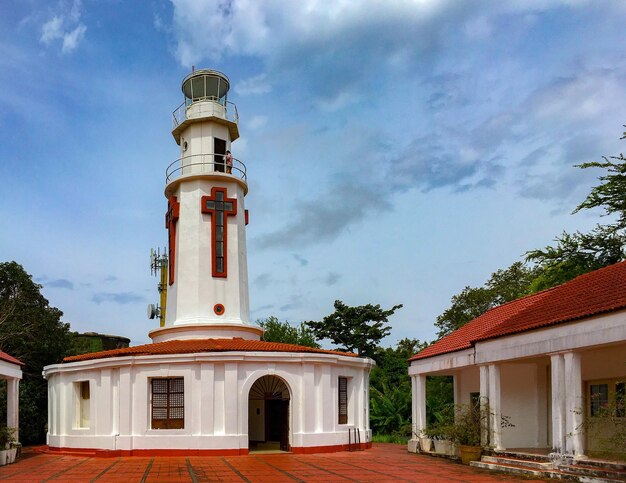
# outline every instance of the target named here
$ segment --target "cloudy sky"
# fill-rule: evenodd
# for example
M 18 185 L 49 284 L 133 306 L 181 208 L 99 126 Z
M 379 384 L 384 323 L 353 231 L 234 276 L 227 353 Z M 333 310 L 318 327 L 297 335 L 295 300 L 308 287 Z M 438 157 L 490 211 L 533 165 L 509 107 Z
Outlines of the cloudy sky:
M 573 165 L 625 150 L 620 138 L 626 118 L 626 1 L 459 0 L 367 1 L 158 0 L 148 1 L 80 0 L 54 1 L 4 0 L 0 2 L 0 213 L 0 261 L 17 260 L 40 283 L 51 304 L 60 308 L 74 330 L 119 334 L 143 344 L 156 322 L 146 319 L 146 304 L 157 302 L 156 279 L 149 275 L 149 248 L 166 245 L 164 170 L 179 154 L 171 133 L 171 112 L 183 101 L 179 83 L 192 67 L 219 69 L 231 78 L 231 97 L 239 110 L 241 138 L 233 144 L 233 154 L 248 166 L 250 224 L 247 229 L 252 319 L 274 315 L 290 322 L 318 319 L 331 312 L 335 298 L 350 304 L 405 305 L 392 319 L 393 330 L 387 345 L 403 337 L 434 338 L 434 320 L 465 285 L 481 285 L 492 272 L 519 260 L 525 251 L 547 245 L 562 230 L 587 230 L 600 220 L 598 212 L 569 214 L 596 182 L 597 171 L 574 169 Z

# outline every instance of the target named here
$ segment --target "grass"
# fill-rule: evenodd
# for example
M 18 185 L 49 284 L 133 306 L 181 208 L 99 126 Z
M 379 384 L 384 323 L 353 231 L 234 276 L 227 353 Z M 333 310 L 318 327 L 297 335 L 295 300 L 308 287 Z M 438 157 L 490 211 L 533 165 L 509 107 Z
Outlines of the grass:
M 406 445 L 409 438 L 406 436 L 398 434 L 374 434 L 372 437 L 372 442 L 377 443 L 389 443 Z

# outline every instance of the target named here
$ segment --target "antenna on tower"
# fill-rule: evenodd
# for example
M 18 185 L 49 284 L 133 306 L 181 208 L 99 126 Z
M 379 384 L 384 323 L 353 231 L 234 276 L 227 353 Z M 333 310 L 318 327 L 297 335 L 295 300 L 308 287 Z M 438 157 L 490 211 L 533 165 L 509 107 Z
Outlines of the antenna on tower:
M 160 305 L 149 304 L 147 312 L 148 318 L 153 319 L 158 316 L 160 320 L 160 326 L 165 327 L 165 320 L 167 293 L 168 259 L 165 248 L 162 254 L 160 248 L 150 250 L 150 268 L 152 276 L 159 276 L 160 280 L 157 286 L 160 298 Z

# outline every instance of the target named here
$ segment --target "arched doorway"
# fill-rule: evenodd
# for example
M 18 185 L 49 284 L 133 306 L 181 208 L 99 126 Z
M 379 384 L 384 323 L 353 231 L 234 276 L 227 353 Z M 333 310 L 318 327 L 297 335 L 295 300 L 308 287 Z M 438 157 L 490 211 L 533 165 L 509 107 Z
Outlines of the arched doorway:
M 248 435 L 250 451 L 263 451 L 274 450 L 289 451 L 289 403 L 290 399 L 289 390 L 286 384 L 281 378 L 267 375 L 260 378 L 253 384 L 249 392 L 248 409 Z

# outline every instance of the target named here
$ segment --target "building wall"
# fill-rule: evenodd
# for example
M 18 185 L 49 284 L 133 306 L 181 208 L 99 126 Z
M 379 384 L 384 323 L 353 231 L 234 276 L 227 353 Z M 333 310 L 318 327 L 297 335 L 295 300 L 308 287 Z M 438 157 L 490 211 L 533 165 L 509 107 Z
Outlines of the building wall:
M 51 402 L 48 443 L 52 447 L 75 448 L 98 448 L 111 450 L 164 449 L 248 449 L 249 419 L 248 395 L 253 383 L 265 374 L 283 378 L 290 390 L 290 444 L 296 448 L 337 446 L 348 444 L 348 428 L 359 427 L 363 441 L 370 440 L 366 390 L 368 384 L 371 359 L 320 355 L 251 353 L 237 354 L 214 353 L 163 357 L 154 356 L 82 362 L 50 366 L 45 369 L 49 384 Z M 150 380 L 155 377 L 183 377 L 185 390 L 185 428 L 175 430 L 151 429 L 150 400 Z M 77 416 L 76 383 L 89 380 L 91 390 L 89 411 L 91 418 L 88 428 L 79 428 Z M 349 419 L 346 425 L 338 425 L 337 408 L 338 404 L 337 381 L 338 376 L 349 377 Z M 250 431 L 257 435 L 262 428 L 254 424 Z
M 622 377 L 626 376 L 626 343 L 616 345 L 598 349 L 594 349 L 583 352 L 582 357 L 582 377 L 583 381 Z
M 502 441 L 504 446 L 508 448 L 543 447 L 547 446 L 547 434 L 546 429 L 548 424 L 547 413 L 546 373 L 543 367 L 533 363 L 514 363 L 503 365 L 501 369 L 501 414 L 509 419 L 516 426 L 502 429 Z

